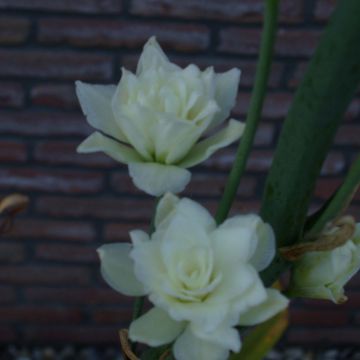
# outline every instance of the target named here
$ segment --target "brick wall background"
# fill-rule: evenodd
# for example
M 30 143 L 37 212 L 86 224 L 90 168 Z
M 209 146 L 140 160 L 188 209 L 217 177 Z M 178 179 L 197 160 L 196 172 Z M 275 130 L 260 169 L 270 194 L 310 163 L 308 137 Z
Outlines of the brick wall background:
M 262 0 L 181 0 L 0 0 L 0 195 L 15 191 L 29 194 L 32 203 L 26 213 L 17 220 L 13 232 L 0 242 L 0 343 L 47 343 L 62 344 L 66 342 L 104 344 L 117 342 L 117 329 L 129 321 L 131 300 L 115 293 L 101 281 L 95 249 L 104 242 L 128 241 L 127 230 L 135 228 L 147 228 L 152 210 L 152 200 L 132 187 L 125 167 L 100 154 L 78 155 L 74 149 L 90 130 L 80 112 L 74 92 L 74 79 L 97 83 L 110 83 L 119 81 L 121 65 L 133 69 L 142 46 L 149 36 L 155 34 L 171 59 L 183 65 L 193 62 L 203 67 L 213 64 L 218 72 L 235 66 L 243 69 L 237 105 L 234 110 L 234 117 L 244 120 L 253 81 L 261 27 Z M 262 122 L 256 137 L 256 143 L 234 208 L 239 211 L 257 210 L 265 176 L 271 163 L 272 152 L 294 91 L 302 76 L 334 4 L 333 0 L 282 0 L 276 52 Z M 349 302 L 341 307 L 318 301 L 299 301 L 293 304 L 291 312 L 292 324 L 285 337 L 285 343 L 310 346 L 359 345 L 360 333 L 360 277 L 356 276 L 348 287 Z M 360 99 L 355 99 L 349 109 L 324 167 L 314 199 L 314 205 L 323 202 L 343 178 L 360 146 Z M 194 170 L 193 180 L 185 193 L 214 210 L 234 155 L 234 148 L 227 148 Z M 351 212 L 360 218 L 360 194 L 354 200 Z

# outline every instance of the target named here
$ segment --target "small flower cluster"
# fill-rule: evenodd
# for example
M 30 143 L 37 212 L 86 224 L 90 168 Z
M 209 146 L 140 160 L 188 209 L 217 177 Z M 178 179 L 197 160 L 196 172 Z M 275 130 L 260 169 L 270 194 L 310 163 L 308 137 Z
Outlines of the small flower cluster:
M 76 82 L 77 96 L 89 123 L 97 130 L 79 146 L 78 151 L 84 153 L 102 151 L 116 160 L 128 165 L 129 173 L 137 187 L 151 195 L 161 197 L 156 210 L 154 231 L 151 235 L 139 230 L 130 231 L 131 243 L 102 245 L 99 249 L 102 276 L 112 288 L 128 296 L 147 296 L 153 306 L 149 311 L 132 322 L 129 329 L 129 338 L 155 347 L 170 343 L 176 360 L 221 360 L 227 358 L 230 351 L 237 352 L 241 350 L 241 340 L 236 326 L 251 326 L 265 321 L 287 307 L 288 299 L 278 290 L 265 287 L 259 275 L 273 260 L 276 250 L 276 242 L 272 227 L 255 214 L 239 215 L 230 218 L 218 226 L 208 210 L 192 200 L 174 195 L 182 191 L 190 180 L 191 174 L 187 169 L 205 160 L 217 150 L 239 140 L 245 125 L 232 119 L 224 125 L 235 102 L 241 72 L 236 69 L 217 75 L 211 67 L 202 72 L 193 64 L 183 69 L 170 62 L 154 38 L 151 38 L 145 46 L 135 74 L 123 69 L 119 85 L 93 85 Z M 337 302 L 343 297 L 343 286 L 360 267 L 360 231 L 358 226 L 356 234 L 342 246 L 330 251 L 307 252 L 296 264 L 293 276 L 293 287 L 300 296 L 329 298 Z

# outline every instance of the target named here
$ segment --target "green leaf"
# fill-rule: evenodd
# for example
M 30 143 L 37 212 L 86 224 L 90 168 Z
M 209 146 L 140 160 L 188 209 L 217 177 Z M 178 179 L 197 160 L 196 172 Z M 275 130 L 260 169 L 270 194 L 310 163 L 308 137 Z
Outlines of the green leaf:
M 169 347 L 169 345 L 165 345 L 163 346 L 154 348 L 150 348 L 144 351 L 141 356 L 141 360 L 158 360 L 164 353 Z M 171 359 L 170 355 L 164 359 L 168 360 L 168 358 Z
M 274 157 L 273 163 L 267 179 L 262 204 L 261 215 L 263 219 L 271 224 L 275 232 L 279 247 L 293 244 L 301 238 L 311 197 L 324 160 L 345 111 L 358 86 L 360 79 L 360 0 L 346 0 L 339 2 L 305 74 L 304 78 L 295 95 L 294 100 L 285 121 Z M 261 275 L 269 285 L 273 282 L 286 264 L 277 257 L 274 263 Z
M 244 339 L 240 353 L 232 354 L 229 358 L 229 360 L 262 360 L 267 353 L 269 352 L 282 336 L 288 325 L 288 311 L 284 309 L 284 311 L 253 329 Z

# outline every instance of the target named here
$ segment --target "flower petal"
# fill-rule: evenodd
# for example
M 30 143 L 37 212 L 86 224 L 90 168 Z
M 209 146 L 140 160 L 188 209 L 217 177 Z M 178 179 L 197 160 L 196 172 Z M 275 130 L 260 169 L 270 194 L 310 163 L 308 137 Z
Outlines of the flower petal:
M 190 180 L 191 176 L 191 173 L 185 169 L 179 167 L 168 165 L 164 165 L 156 163 L 129 163 L 129 173 L 132 178 L 135 185 L 140 189 L 153 196 L 161 196 L 167 192 L 178 193 L 184 189 Z
M 180 200 L 179 199 L 179 198 L 171 193 L 166 193 L 161 199 L 158 204 L 156 209 L 155 222 L 155 228 L 158 229 L 161 225 L 175 209 Z
M 267 299 L 263 302 L 256 306 L 252 307 L 247 311 L 243 314 L 240 317 L 239 325 L 244 326 L 251 326 L 265 321 L 276 315 L 278 313 L 283 310 L 288 306 L 289 300 L 284 296 L 278 290 L 269 288 L 271 289 L 267 289 Z
M 229 354 L 229 350 L 219 345 L 212 342 L 201 339 L 193 334 L 189 326 L 180 337 L 176 341 L 173 348 L 173 352 L 177 360 L 226 360 Z
M 152 36 L 147 42 L 144 46 L 142 53 L 138 62 L 136 73 L 137 75 L 141 75 L 142 73 L 146 72 L 147 69 L 155 67 L 162 67 L 169 71 L 173 71 L 181 68 L 170 62 L 165 54 L 156 40 L 156 37 Z
M 129 256 L 131 249 L 131 244 L 120 243 L 118 244 L 109 244 L 101 246 L 97 251 L 98 251 L 101 263 L 101 273 L 105 281 L 114 289 L 126 295 L 133 296 L 141 296 L 146 294 L 144 287 L 137 279 L 134 272 L 134 264 L 132 260 Z
M 142 161 L 142 159 L 138 153 L 133 149 L 97 132 L 94 132 L 88 137 L 78 146 L 77 151 L 80 153 L 104 152 L 104 153 L 117 161 L 127 164 L 133 162 Z
M 243 226 L 242 216 L 237 216 L 227 220 L 211 234 L 211 238 L 217 259 L 222 264 L 227 264 L 239 262 L 239 261 L 248 262 L 254 253 L 257 245 L 257 238 L 255 229 Z
M 255 252 L 250 260 L 251 263 L 255 268 L 259 272 L 265 269 L 271 262 L 275 255 L 276 250 L 276 246 L 275 235 L 271 226 L 269 224 L 261 222 L 257 226 L 256 230 L 258 238 L 257 246 Z
M 95 85 L 84 83 L 80 81 L 75 81 L 76 89 L 76 93 L 80 103 L 83 113 L 85 114 L 90 125 L 96 129 L 102 131 L 107 134 L 112 136 L 120 141 L 127 142 L 127 138 L 126 137 L 117 124 L 112 111 L 111 100 L 117 87 L 113 85 Z
M 221 109 L 214 117 L 212 121 L 212 126 L 217 126 L 226 119 L 229 115 L 231 110 L 235 105 L 241 73 L 239 69 L 234 68 L 222 74 L 216 74 L 215 82 L 216 84 L 215 98 L 217 102 Z
M 245 125 L 242 123 L 233 119 L 231 119 L 226 127 L 214 135 L 202 141 L 197 144 L 191 149 L 189 153 L 183 160 L 179 162 L 178 166 L 186 168 L 191 167 L 205 160 L 212 155 L 215 151 L 228 145 L 240 138 L 244 130 Z
M 158 307 L 154 307 L 139 318 L 132 322 L 129 329 L 129 336 L 132 341 L 138 341 L 154 347 L 166 344 L 171 342 L 185 329 L 185 322 L 178 322 L 171 319 L 167 313 Z

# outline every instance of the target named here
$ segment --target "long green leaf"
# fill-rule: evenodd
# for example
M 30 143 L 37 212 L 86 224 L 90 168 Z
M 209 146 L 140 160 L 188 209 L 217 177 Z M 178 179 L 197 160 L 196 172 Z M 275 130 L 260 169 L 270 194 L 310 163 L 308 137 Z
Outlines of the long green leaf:
M 304 78 L 296 93 L 283 127 L 270 172 L 267 180 L 263 197 L 261 213 L 263 219 L 272 225 L 277 237 L 278 246 L 282 246 L 292 244 L 302 237 L 302 232 L 311 196 L 323 162 L 345 111 L 358 86 L 360 79 L 360 0 L 344 0 L 339 2 L 305 74 Z M 284 263 L 279 258 L 261 275 L 267 283 L 273 282 L 284 267 Z
M 288 323 L 288 314 L 287 309 L 279 314 L 265 322 L 255 328 L 246 336 L 240 353 L 232 354 L 229 358 L 229 360 L 262 360 L 264 357 L 273 347 L 278 341 L 283 334 L 287 327 Z

